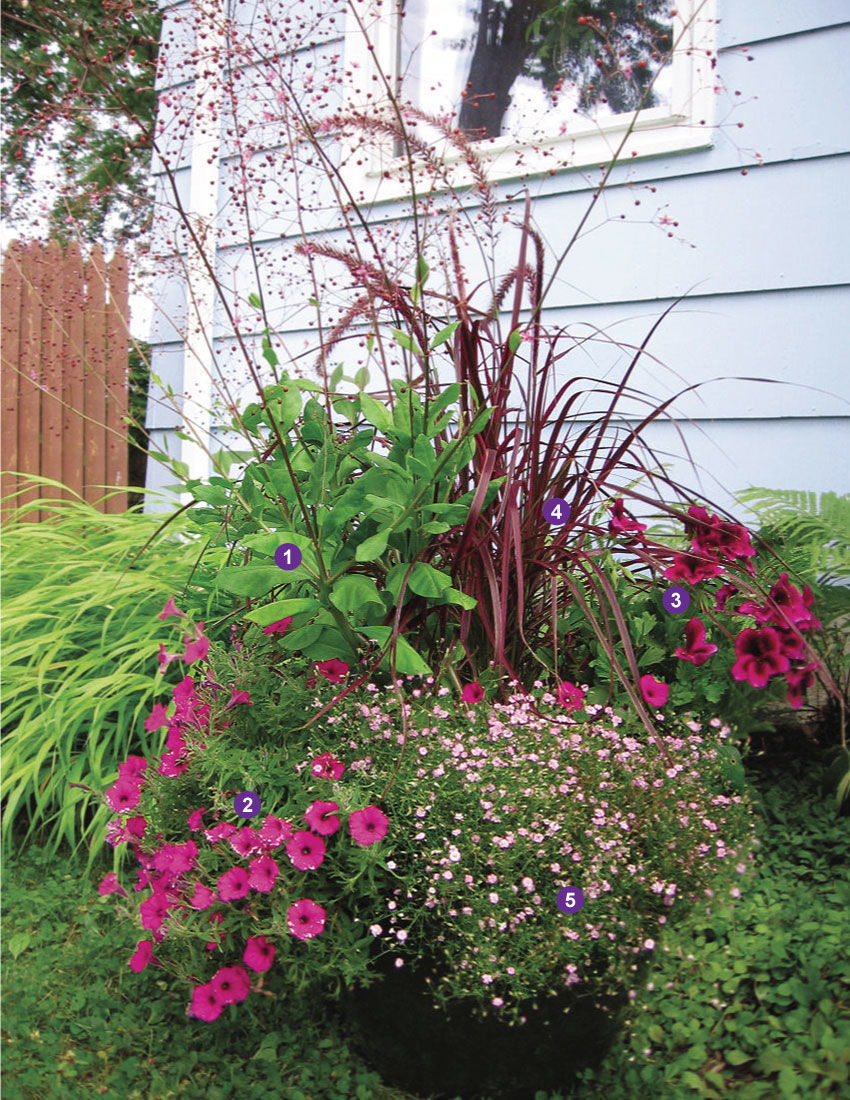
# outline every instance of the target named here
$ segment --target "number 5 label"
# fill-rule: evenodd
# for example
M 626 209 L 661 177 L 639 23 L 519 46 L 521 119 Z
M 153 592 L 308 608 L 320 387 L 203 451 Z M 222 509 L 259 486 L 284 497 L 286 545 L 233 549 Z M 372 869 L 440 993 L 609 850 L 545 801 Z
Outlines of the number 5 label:
M 558 907 L 564 914 L 569 915 L 576 913 L 583 907 L 585 899 L 582 891 L 578 888 L 570 886 L 561 889 L 557 896 L 556 903 Z

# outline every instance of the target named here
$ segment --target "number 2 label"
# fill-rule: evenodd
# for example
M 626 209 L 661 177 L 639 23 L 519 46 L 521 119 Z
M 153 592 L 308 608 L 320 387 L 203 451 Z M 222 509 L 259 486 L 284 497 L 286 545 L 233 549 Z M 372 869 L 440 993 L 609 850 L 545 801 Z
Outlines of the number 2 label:
M 245 791 L 237 795 L 234 800 L 234 809 L 237 815 L 243 818 L 251 818 L 260 813 L 261 805 L 259 797 L 255 792 Z

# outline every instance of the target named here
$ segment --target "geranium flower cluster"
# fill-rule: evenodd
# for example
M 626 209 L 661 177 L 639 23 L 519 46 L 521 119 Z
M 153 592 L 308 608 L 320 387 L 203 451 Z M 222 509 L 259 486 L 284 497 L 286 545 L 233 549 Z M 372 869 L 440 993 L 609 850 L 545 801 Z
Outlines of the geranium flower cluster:
M 609 708 L 587 705 L 589 721 L 578 722 L 570 711 L 570 693 L 529 695 L 518 689 L 505 702 L 456 714 L 437 700 L 408 707 L 407 738 L 401 739 L 397 700 L 373 687 L 372 702 L 331 725 L 348 753 L 357 753 L 351 770 L 376 781 L 396 765 L 403 740 L 400 769 L 387 798 L 394 818 L 412 821 L 410 830 L 394 838 L 391 867 L 402 881 L 387 900 L 385 916 L 369 928 L 376 941 L 395 954 L 397 967 L 412 962 L 425 967 L 436 999 L 471 998 L 479 1013 L 496 1011 L 515 1020 L 526 1002 L 581 984 L 590 991 L 630 986 L 638 966 L 669 919 L 725 887 L 733 897 L 752 860 L 753 817 L 746 799 L 729 786 L 721 774 L 720 755 L 729 730 L 715 718 L 705 728 L 694 720 L 663 721 L 663 751 L 626 727 L 624 720 Z M 556 907 L 557 892 L 568 885 L 581 888 L 586 899 L 582 912 L 567 918 Z
M 157 702 L 144 727 L 151 732 L 167 726 L 164 753 L 154 761 L 132 756 L 120 766 L 117 780 L 106 792 L 106 800 L 117 816 L 107 827 L 106 840 L 113 846 L 129 842 L 139 867 L 132 890 L 141 896 L 136 908 L 138 923 L 150 935 L 139 940 L 128 965 L 137 973 L 162 960 L 156 954 L 173 933 L 199 933 L 209 953 L 226 949 L 230 911 L 247 914 L 259 933 L 245 937 L 234 958 L 205 981 L 192 974 L 193 988 L 188 1013 L 208 1022 L 216 1019 L 227 1005 L 243 1002 L 253 987 L 250 972 L 260 976 L 272 967 L 282 931 L 298 941 L 312 940 L 325 930 L 327 911 L 311 894 L 308 878 L 325 865 L 330 837 L 342 831 L 344 816 L 339 801 L 315 798 L 302 815 L 306 827 L 270 812 L 256 825 L 239 824 L 232 805 L 233 792 L 212 792 L 213 807 L 197 806 L 185 815 L 184 839 L 164 839 L 162 806 L 168 781 L 190 779 L 212 743 L 228 725 L 224 716 L 235 706 L 252 706 L 249 693 L 230 685 L 230 698 L 223 704 L 224 690 L 208 668 L 200 685 L 189 675 L 172 688 L 173 708 Z M 368 848 L 385 838 L 389 820 L 377 806 L 369 805 L 347 813 L 347 832 L 357 848 Z M 338 782 L 346 766 L 328 751 L 314 757 L 308 769 L 313 781 Z M 201 628 L 186 640 L 186 663 L 206 658 L 210 646 Z M 99 894 L 129 898 L 128 892 L 112 872 L 101 881 Z M 170 598 L 160 618 L 179 613 Z M 279 909 L 285 921 L 274 919 Z

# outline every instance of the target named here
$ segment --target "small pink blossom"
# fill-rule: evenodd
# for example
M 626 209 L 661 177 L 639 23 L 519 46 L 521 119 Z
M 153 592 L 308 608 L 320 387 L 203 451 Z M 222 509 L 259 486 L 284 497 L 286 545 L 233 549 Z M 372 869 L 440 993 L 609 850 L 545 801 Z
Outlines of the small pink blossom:
M 237 690 L 233 684 L 230 684 L 231 693 L 231 697 L 225 707 L 226 711 L 237 705 L 247 705 L 252 706 L 253 704 L 250 699 L 250 695 L 248 691 L 242 690 Z
M 197 882 L 192 896 L 187 903 L 193 908 L 197 910 L 205 910 L 211 906 L 216 899 L 216 893 L 199 882 Z
M 342 683 L 349 672 L 349 668 L 348 664 L 338 659 L 334 658 L 329 660 L 316 663 L 316 668 L 320 675 L 332 683 Z
M 164 672 L 170 663 L 180 658 L 180 655 L 176 653 L 168 653 L 165 648 L 164 644 L 160 643 L 158 658 L 160 672 Z
M 656 707 L 663 707 L 667 702 L 669 695 L 669 687 L 664 682 L 659 681 L 648 673 L 640 678 L 640 685 L 641 691 L 646 702 L 650 705 Z
M 345 770 L 345 765 L 335 757 L 330 752 L 326 752 L 314 758 L 311 764 L 311 772 L 314 777 L 337 780 L 341 778 Z
M 195 832 L 200 831 L 203 826 L 202 816 L 205 811 L 202 807 L 191 812 L 187 819 L 187 823 L 190 831 Z
M 138 786 L 129 780 L 120 779 L 106 791 L 106 800 L 112 810 L 117 813 L 125 813 L 135 807 L 140 802 L 140 794 Z
M 291 625 L 293 617 L 289 616 L 263 628 L 262 632 L 267 635 L 283 635 Z
M 183 659 L 188 666 L 199 660 L 205 660 L 207 656 L 210 644 L 210 640 L 203 634 L 203 621 L 196 625 L 194 639 L 190 636 L 183 638 L 186 644 Z
M 169 718 L 165 704 L 157 703 L 154 706 L 150 716 L 146 720 L 144 724 L 144 729 L 149 732 L 155 731 L 168 724 Z
M 222 822 L 205 831 L 205 837 L 210 844 L 214 844 L 233 835 L 238 829 L 232 823 Z
M 238 855 L 245 858 L 262 850 L 262 842 L 257 832 L 251 826 L 245 826 L 237 832 L 228 837 L 228 842 L 233 851 Z
M 243 967 L 237 965 L 231 967 L 221 968 L 213 977 L 210 984 L 221 1004 L 233 1004 L 243 1002 L 247 997 L 250 990 L 250 979 Z
M 293 830 L 290 822 L 268 814 L 259 830 L 258 835 L 264 847 L 273 850 L 279 847 L 293 836 Z
M 305 898 L 297 901 L 290 906 L 287 911 L 287 925 L 292 935 L 299 939 L 304 940 L 312 938 L 318 935 L 323 931 L 325 924 L 326 912 L 324 908 L 310 899 Z
M 559 684 L 556 695 L 558 703 L 568 711 L 575 711 L 582 709 L 585 694 L 578 686 L 568 681 L 564 681 Z

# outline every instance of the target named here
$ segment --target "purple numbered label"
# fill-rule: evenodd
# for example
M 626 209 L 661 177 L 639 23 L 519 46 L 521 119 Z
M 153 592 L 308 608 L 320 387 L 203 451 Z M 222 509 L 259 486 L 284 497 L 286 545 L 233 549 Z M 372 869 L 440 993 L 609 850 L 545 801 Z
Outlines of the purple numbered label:
M 557 896 L 556 902 L 558 907 L 564 914 L 569 915 L 576 913 L 583 907 L 585 898 L 582 891 L 576 887 L 569 886 L 561 889 Z
M 677 586 L 672 586 L 663 593 L 662 602 L 664 608 L 668 613 L 677 614 L 686 611 L 690 604 L 690 597 L 688 593 L 684 588 Z
M 566 524 L 570 518 L 571 508 L 569 504 L 562 498 L 552 498 L 543 505 L 543 513 L 544 517 L 549 524 L 553 526 L 560 526 Z
M 255 792 L 245 791 L 237 795 L 234 801 L 234 808 L 237 815 L 243 818 L 252 818 L 260 814 L 261 804 L 259 796 Z
M 275 551 L 274 559 L 277 566 L 285 570 L 291 570 L 296 568 L 301 563 L 302 557 L 301 551 L 295 544 L 289 543 L 282 543 Z

